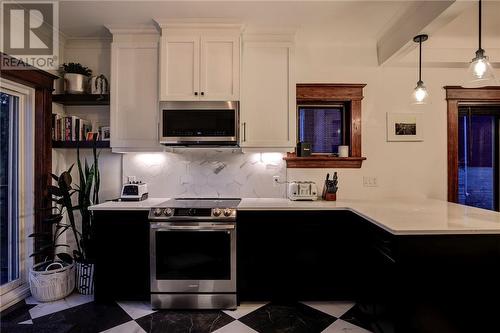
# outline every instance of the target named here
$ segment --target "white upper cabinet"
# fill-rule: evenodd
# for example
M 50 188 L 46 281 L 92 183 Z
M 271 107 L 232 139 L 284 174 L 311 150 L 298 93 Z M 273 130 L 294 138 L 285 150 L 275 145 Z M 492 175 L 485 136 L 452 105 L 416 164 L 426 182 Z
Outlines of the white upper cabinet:
M 293 148 L 296 144 L 296 109 L 294 69 L 294 47 L 293 38 L 285 38 L 281 41 L 274 36 L 272 40 L 267 40 L 264 35 L 261 42 L 258 36 L 254 36 L 251 41 L 243 41 L 242 64 L 242 89 L 240 109 L 240 146 L 248 148 Z
M 161 89 L 162 96 L 171 100 L 192 100 L 196 92 L 199 92 L 200 60 L 200 40 L 199 36 L 172 36 L 162 40 L 161 51 L 162 60 L 160 66 L 162 84 Z
M 167 101 L 206 101 L 239 100 L 240 73 L 240 33 L 241 27 L 233 24 L 227 25 L 222 24 L 214 25 L 207 24 L 201 25 L 164 24 L 159 23 L 162 29 L 160 60 L 160 100 Z
M 201 59 L 200 82 L 201 99 L 213 101 L 228 100 L 239 100 L 239 82 L 240 60 L 240 42 L 239 37 L 225 36 L 227 37 L 207 36 L 201 37 Z
M 111 147 L 116 151 L 150 151 L 160 149 L 158 134 L 158 34 L 147 34 L 143 31 L 133 34 L 129 28 L 123 34 L 118 30 L 110 29 L 113 34 L 113 40 L 111 48 L 110 121 Z

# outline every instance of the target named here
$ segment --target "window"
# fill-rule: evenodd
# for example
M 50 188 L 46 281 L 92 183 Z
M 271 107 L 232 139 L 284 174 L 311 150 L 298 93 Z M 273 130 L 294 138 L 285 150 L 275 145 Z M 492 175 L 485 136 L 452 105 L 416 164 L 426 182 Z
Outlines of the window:
M 1 92 L 0 97 L 1 114 L 0 117 L 0 223 L 1 249 L 0 253 L 1 261 L 1 266 L 0 285 L 3 285 L 19 278 L 19 238 L 17 196 L 18 183 L 17 170 L 18 137 L 17 128 L 18 121 L 17 121 L 19 97 Z
M 303 105 L 298 107 L 298 137 L 300 142 L 307 142 L 311 144 L 311 152 L 317 154 L 325 154 L 338 153 L 338 145 L 348 145 L 346 138 L 346 125 L 345 127 L 346 114 L 344 105 Z

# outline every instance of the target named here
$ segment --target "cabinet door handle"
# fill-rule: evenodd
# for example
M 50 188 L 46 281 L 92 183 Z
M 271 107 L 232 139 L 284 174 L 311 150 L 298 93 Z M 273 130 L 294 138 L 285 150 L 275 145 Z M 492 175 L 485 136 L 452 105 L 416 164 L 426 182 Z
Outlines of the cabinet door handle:
M 246 122 L 243 122 L 243 141 L 246 142 Z
M 204 96 L 204 92 L 201 92 L 201 95 Z
M 194 95 L 197 96 L 198 96 L 198 92 L 194 92 Z

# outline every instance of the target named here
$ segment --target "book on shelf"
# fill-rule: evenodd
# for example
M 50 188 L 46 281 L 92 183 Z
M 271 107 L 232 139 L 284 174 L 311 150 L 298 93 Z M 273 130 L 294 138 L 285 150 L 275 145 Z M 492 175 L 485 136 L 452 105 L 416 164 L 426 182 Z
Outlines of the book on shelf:
M 92 132 L 92 125 L 90 121 L 74 116 L 62 116 L 58 114 L 52 114 L 52 140 L 57 141 L 87 141 L 89 137 L 92 137 L 87 134 Z

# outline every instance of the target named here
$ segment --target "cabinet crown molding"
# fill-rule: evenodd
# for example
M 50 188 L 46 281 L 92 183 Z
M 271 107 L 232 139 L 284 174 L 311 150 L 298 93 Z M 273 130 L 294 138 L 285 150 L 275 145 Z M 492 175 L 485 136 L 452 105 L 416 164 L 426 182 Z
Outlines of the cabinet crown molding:
M 221 29 L 236 30 L 243 31 L 244 25 L 234 20 L 214 19 L 167 19 L 155 18 L 153 19 L 161 29 Z
M 159 34 L 159 32 L 157 28 L 153 25 L 118 25 L 112 24 L 110 25 L 105 25 L 105 26 L 109 31 L 112 35 L 119 34 L 140 35 L 155 34 Z

